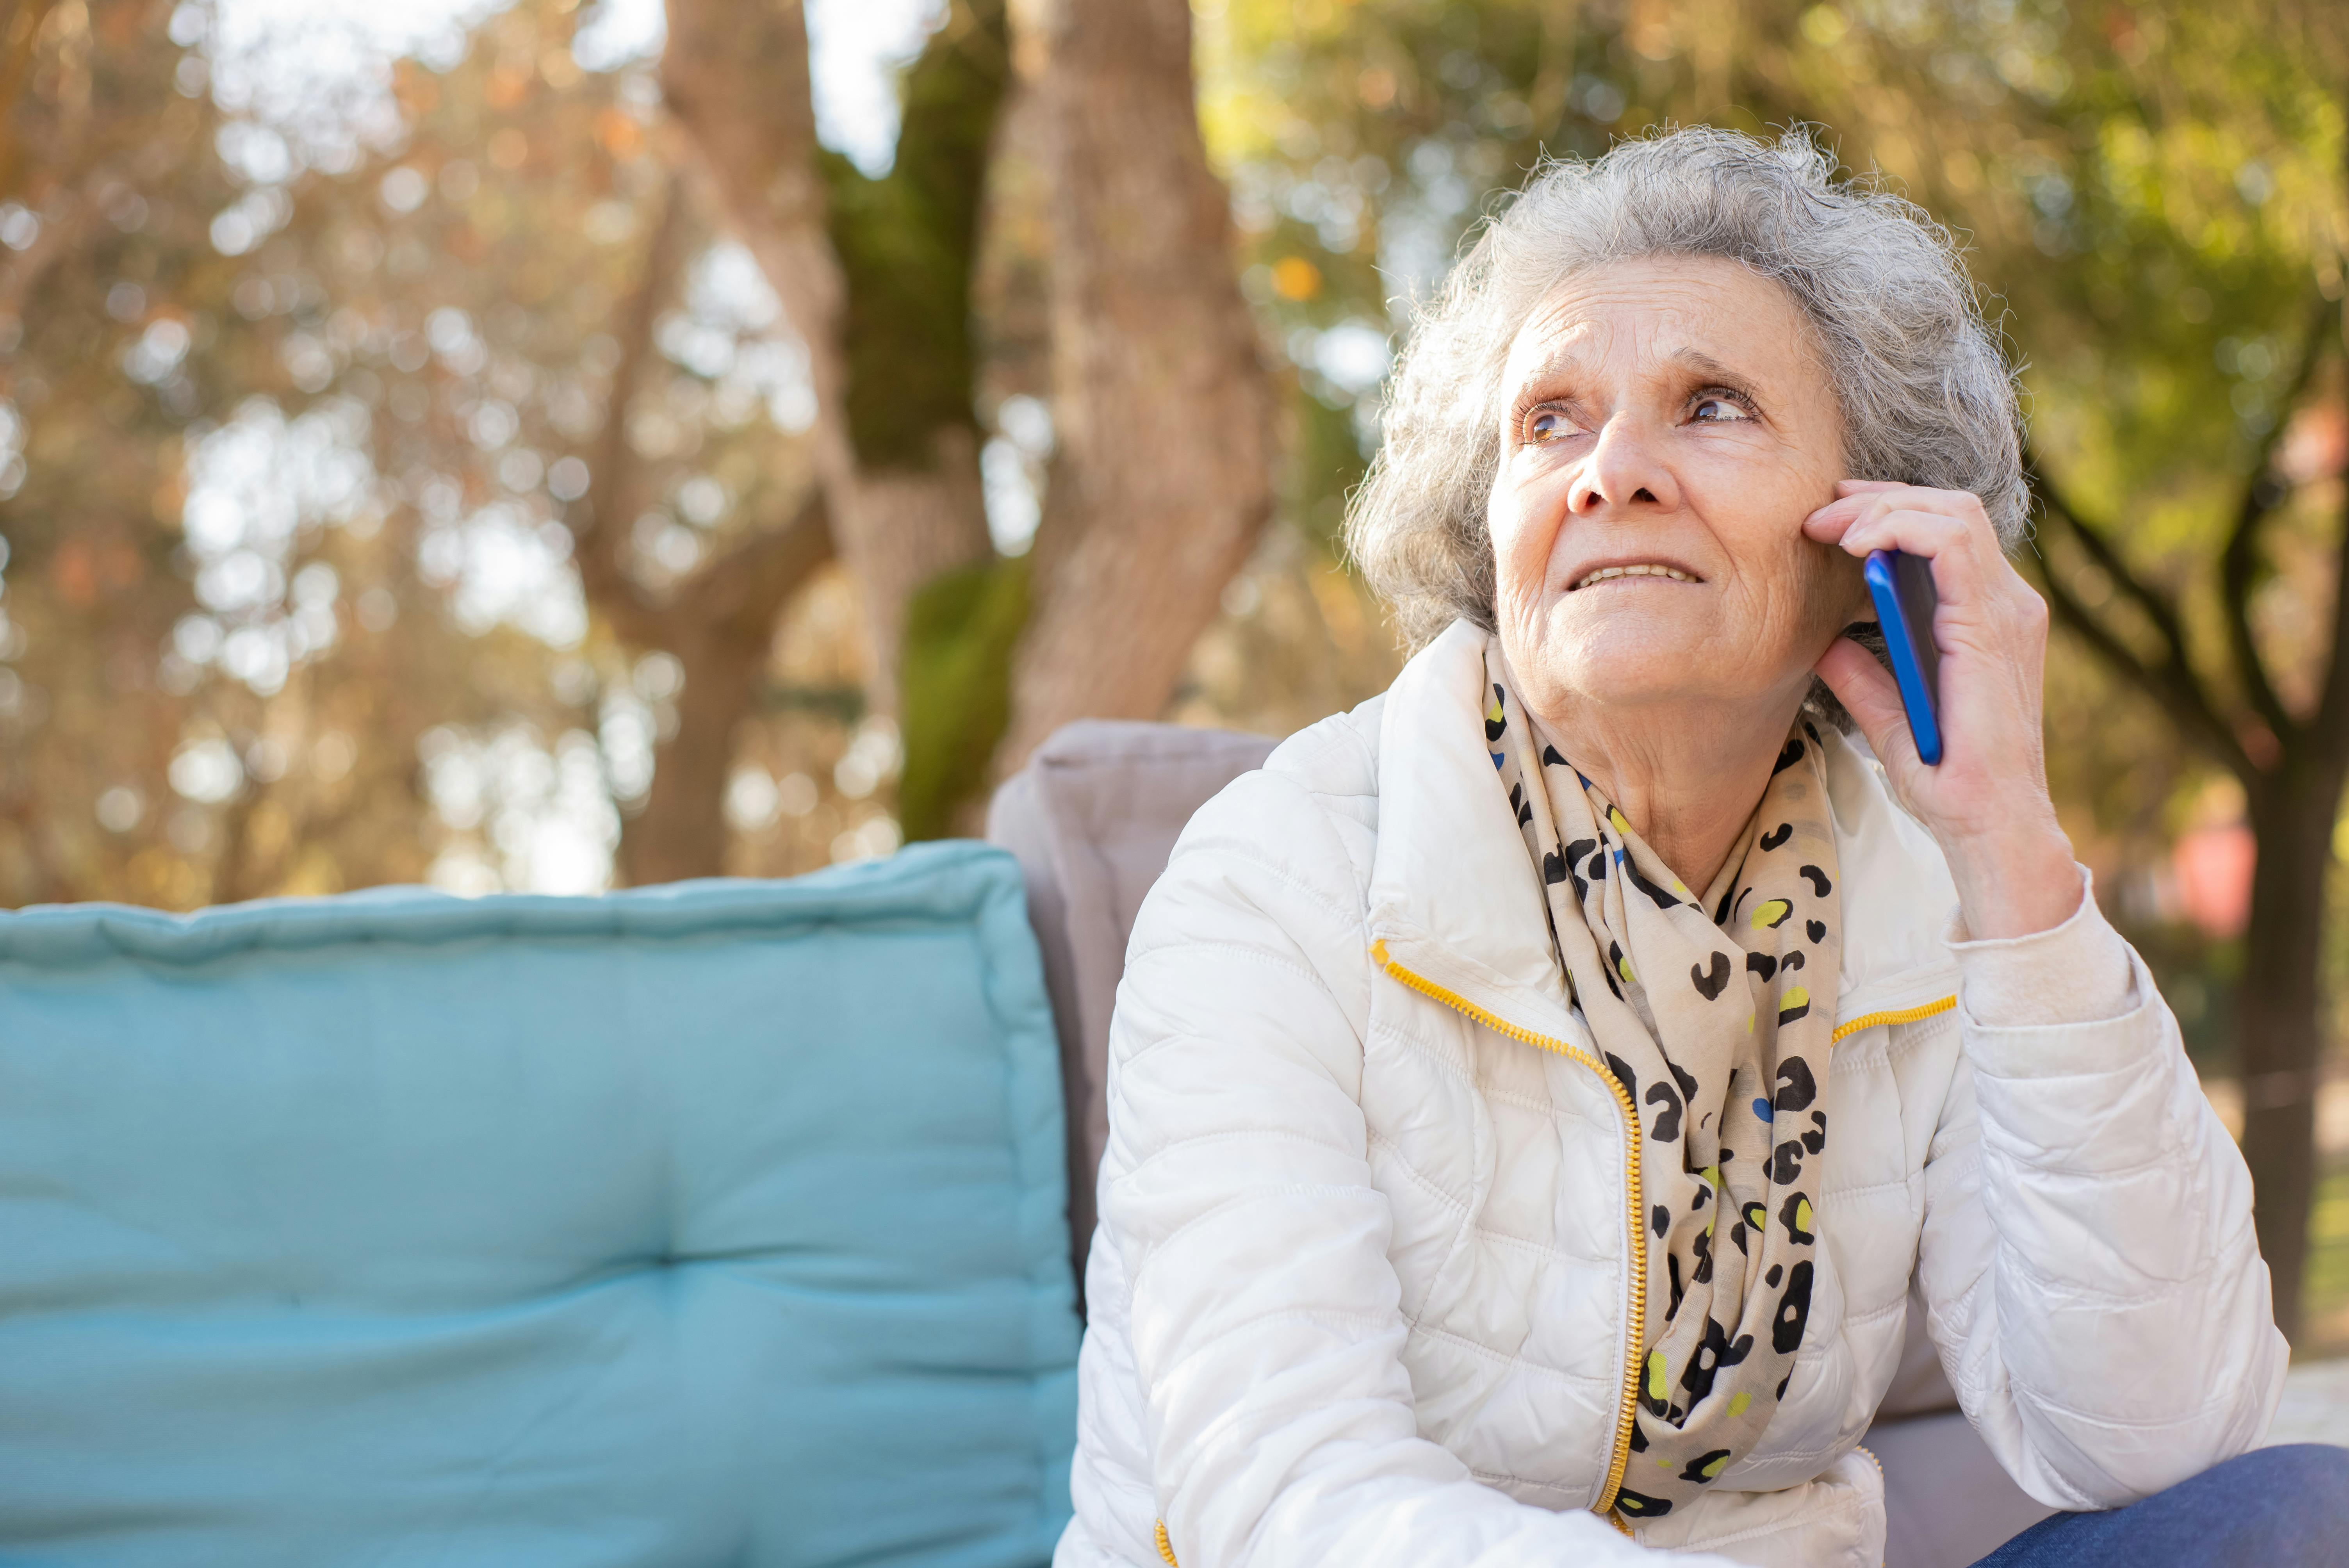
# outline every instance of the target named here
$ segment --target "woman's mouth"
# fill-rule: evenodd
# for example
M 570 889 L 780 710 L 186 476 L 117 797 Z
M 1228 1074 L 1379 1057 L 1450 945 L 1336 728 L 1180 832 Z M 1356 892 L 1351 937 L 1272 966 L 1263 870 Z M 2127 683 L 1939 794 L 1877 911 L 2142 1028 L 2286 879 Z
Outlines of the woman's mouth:
M 1693 575 L 1667 565 L 1651 562 L 1600 567 L 1572 584 L 1569 591 L 1581 590 L 1601 582 L 1623 578 L 1642 577 L 1658 577 L 1682 583 L 1692 583 L 1701 581 Z

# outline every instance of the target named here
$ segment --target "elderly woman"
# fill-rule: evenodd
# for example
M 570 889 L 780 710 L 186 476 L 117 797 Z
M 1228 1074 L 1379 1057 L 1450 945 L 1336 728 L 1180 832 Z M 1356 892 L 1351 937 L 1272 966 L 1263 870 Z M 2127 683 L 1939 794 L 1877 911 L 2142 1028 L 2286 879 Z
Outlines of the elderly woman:
M 1350 521 L 1354 552 L 1421 648 L 1385 696 L 1299 734 L 1195 817 L 1138 921 L 1114 1024 L 1074 1501 L 1060 1565 L 1625 1564 L 1658 1549 L 1744 1563 L 1877 1568 L 1885 1542 L 1881 1477 L 1858 1444 L 1896 1365 L 1913 1274 L 1944 1366 L 1971 1419 L 2020 1484 L 2062 1513 L 2002 1550 L 1999 1563 L 2336 1563 L 2349 1520 L 2341 1449 L 2268 1449 L 2201 1477 L 2261 1441 L 2285 1370 L 2240 1158 L 2205 1102 L 2151 975 L 2100 915 L 2048 799 L 2040 742 L 2044 609 L 2004 560 L 2025 521 L 2013 384 L 1948 237 L 1898 198 L 1840 185 L 1810 145 L 1690 129 L 1538 171 L 1419 320 L 1392 386 L 1383 450 Z M 1870 615 L 1860 558 L 1890 546 L 1930 561 L 1946 760 L 1920 766 L 1889 674 L 1846 629 Z

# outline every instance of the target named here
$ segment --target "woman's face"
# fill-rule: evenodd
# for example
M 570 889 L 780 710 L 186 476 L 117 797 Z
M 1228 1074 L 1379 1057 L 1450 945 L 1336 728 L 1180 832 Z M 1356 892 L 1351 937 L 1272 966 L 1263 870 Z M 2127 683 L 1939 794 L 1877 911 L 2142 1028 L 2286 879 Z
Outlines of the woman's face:
M 1502 648 L 1529 708 L 1556 718 L 1588 707 L 1731 702 L 1798 704 L 1813 665 L 1842 627 L 1864 614 L 1868 598 L 1856 561 L 1803 537 L 1803 519 L 1831 500 L 1844 473 L 1842 418 L 1806 321 L 1781 286 L 1725 258 L 1663 257 L 1618 263 L 1568 278 L 1534 310 L 1514 341 L 1504 370 L 1500 467 L 1488 503 Z

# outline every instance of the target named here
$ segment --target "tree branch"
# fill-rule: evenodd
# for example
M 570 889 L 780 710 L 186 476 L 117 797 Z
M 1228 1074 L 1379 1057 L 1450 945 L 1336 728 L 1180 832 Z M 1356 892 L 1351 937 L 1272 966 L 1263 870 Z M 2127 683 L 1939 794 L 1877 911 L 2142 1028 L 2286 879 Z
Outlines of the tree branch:
M 2233 772 L 2249 783 L 2261 771 L 2185 658 L 2186 639 L 2174 606 L 2129 571 L 2101 531 L 2086 522 L 2046 476 L 2030 448 L 2025 448 L 2025 473 L 2041 504 L 2042 521 L 2058 520 L 2095 562 L 2109 575 L 2119 591 L 2145 612 L 2163 641 L 2163 656 L 2156 663 L 2143 659 L 2082 604 L 2043 554 L 2040 576 L 2054 610 L 2119 674 L 2171 709 L 2173 718 Z
M 2302 727 L 2288 714 L 2275 690 L 2255 641 L 2250 621 L 2250 601 L 2258 563 L 2258 540 L 2261 524 L 2271 515 L 2286 492 L 2271 473 L 2274 455 L 2292 411 L 2306 389 L 2337 306 L 2320 299 L 2295 372 L 2277 416 L 2262 438 L 2252 459 L 2221 558 L 2222 603 L 2230 647 L 2249 700 L 2287 748 L 2298 742 Z M 2343 640 L 2336 625 L 2333 647 L 2337 655 Z M 2327 695 L 2334 682 L 2328 677 Z
M 683 623 L 718 628 L 735 637 L 765 639 L 784 604 L 815 570 L 833 558 L 834 549 L 825 500 L 819 490 L 810 495 L 788 524 L 752 536 L 693 573 L 668 608 L 667 617 Z
M 2042 570 L 2042 579 L 2055 616 L 2082 638 L 2121 676 L 2159 702 L 2171 706 L 2173 718 L 2219 760 L 2248 783 L 2258 774 L 2258 769 L 2228 728 L 2200 707 L 2199 694 L 2179 691 L 2174 660 L 2149 665 L 2088 612 L 2052 570 Z
M 628 438 L 629 406 L 645 385 L 656 356 L 655 326 L 683 259 L 685 202 L 680 181 L 671 176 L 636 287 L 616 314 L 620 354 L 612 376 L 603 426 L 593 447 L 589 493 L 568 508 L 567 518 L 574 537 L 574 553 L 586 599 L 610 618 L 625 641 L 657 644 L 659 618 L 653 604 L 626 571 L 620 553 L 626 539 L 623 530 L 643 492 L 643 465 Z
M 2033 448 L 2026 443 L 2023 453 L 2025 478 L 2042 504 L 2042 516 L 2059 516 L 2094 562 L 2112 579 L 2116 588 L 2145 614 L 2165 643 L 2169 662 L 2182 664 L 2188 645 L 2178 612 L 2165 595 L 2137 577 L 2123 561 L 2099 524 L 2092 523 L 2047 474 Z
M 837 510 L 852 498 L 856 471 L 842 403 L 845 377 L 839 335 L 847 284 L 827 231 L 825 190 L 819 175 L 804 18 L 798 0 L 667 0 L 667 37 L 659 71 L 665 100 L 702 155 L 700 161 L 807 351 L 818 416 L 810 435 L 816 469 Z
M 0 194 L 16 195 L 19 188 L 17 176 L 23 151 L 12 126 L 14 112 L 30 76 L 41 29 L 57 0 L 15 0 L 0 8 Z

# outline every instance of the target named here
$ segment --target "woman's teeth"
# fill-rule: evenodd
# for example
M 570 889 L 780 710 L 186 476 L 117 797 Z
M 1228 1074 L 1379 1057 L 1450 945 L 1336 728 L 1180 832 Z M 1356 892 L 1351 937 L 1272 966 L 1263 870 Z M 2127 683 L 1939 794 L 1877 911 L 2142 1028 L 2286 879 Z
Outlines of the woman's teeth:
M 1593 573 L 1573 584 L 1574 589 L 1585 588 L 1601 581 L 1622 577 L 1656 576 L 1683 583 L 1692 583 L 1697 580 L 1685 573 L 1662 564 L 1645 563 L 1627 566 L 1609 566 Z

